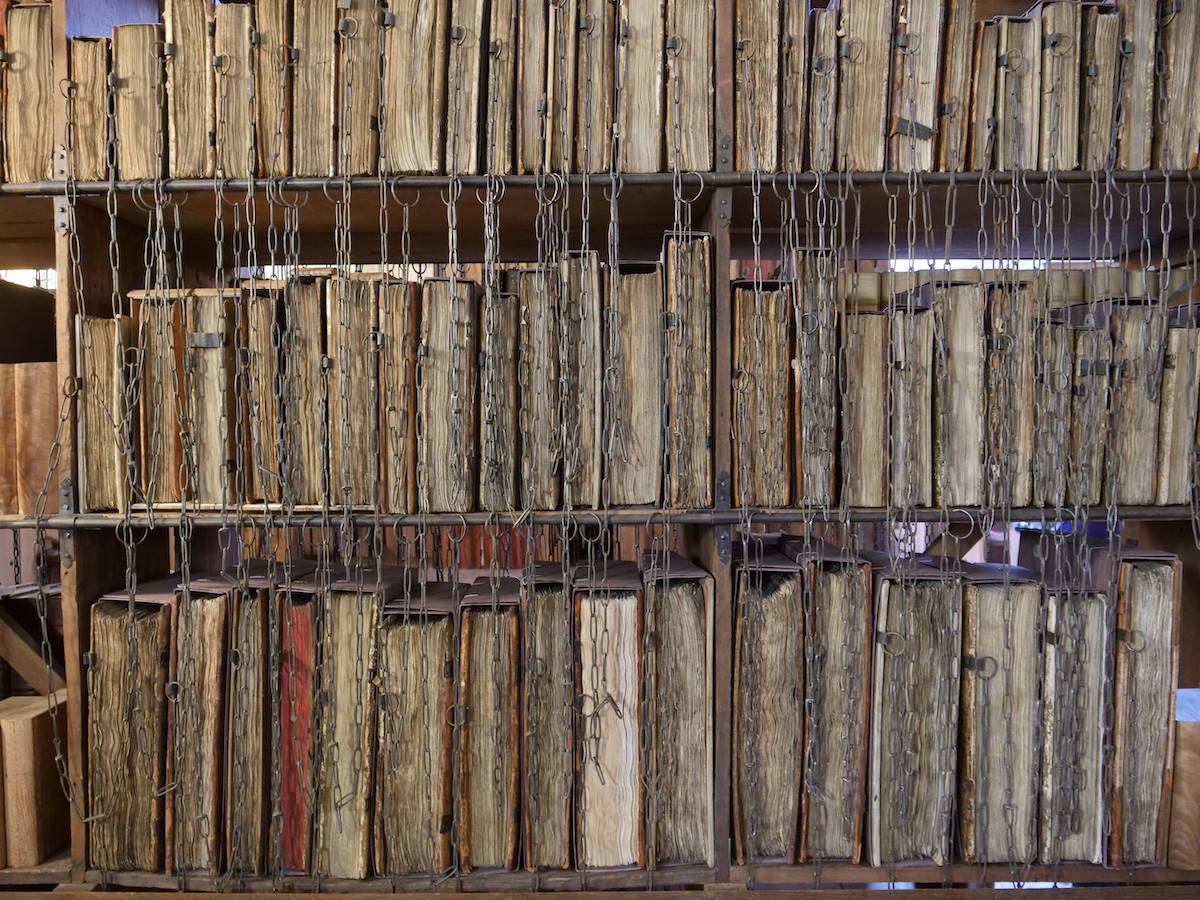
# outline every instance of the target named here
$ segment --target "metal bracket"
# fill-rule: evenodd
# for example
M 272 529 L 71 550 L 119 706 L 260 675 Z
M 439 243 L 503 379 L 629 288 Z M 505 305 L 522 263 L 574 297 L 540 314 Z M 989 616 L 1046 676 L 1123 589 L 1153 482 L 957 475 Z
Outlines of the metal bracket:
M 55 146 L 52 157 L 52 167 L 54 175 L 56 179 L 66 179 L 68 172 L 68 165 L 67 152 L 65 146 L 59 144 Z
M 727 192 L 719 192 L 717 198 L 717 204 L 716 217 L 719 227 L 725 228 L 729 226 L 731 221 L 731 207 L 730 194 Z
M 716 526 L 715 533 L 716 547 L 718 560 L 723 564 L 727 564 L 731 562 L 732 556 L 732 527 L 727 525 Z
M 718 143 L 718 162 L 723 166 L 731 165 L 733 160 L 733 139 L 729 134 L 723 135 Z
M 70 569 L 73 565 L 75 559 L 74 552 L 74 531 L 71 529 L 65 529 L 59 532 L 59 552 L 60 564 L 63 570 Z
M 65 235 L 69 234 L 70 228 L 70 211 L 65 200 L 60 199 L 56 199 L 54 205 L 54 228 L 57 233 L 61 235 Z
M 59 510 L 60 514 L 69 514 L 75 512 L 76 510 L 73 480 L 69 477 L 65 477 L 60 483 L 59 490 Z

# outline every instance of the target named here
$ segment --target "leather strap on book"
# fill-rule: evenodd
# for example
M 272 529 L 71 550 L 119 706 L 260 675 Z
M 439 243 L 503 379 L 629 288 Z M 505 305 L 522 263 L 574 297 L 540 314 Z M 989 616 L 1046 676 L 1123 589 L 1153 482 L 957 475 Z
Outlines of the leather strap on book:
M 968 655 L 962 656 L 962 666 L 966 671 L 974 672 L 984 679 L 991 679 L 998 672 L 998 664 L 994 657 L 987 656 L 983 657 Z
M 932 138 L 934 133 L 931 127 L 902 117 L 896 119 L 895 128 L 895 133 L 923 140 L 928 140 Z
M 188 347 L 192 349 L 217 349 L 225 346 L 225 338 L 224 334 L 215 332 L 189 332 L 188 337 Z

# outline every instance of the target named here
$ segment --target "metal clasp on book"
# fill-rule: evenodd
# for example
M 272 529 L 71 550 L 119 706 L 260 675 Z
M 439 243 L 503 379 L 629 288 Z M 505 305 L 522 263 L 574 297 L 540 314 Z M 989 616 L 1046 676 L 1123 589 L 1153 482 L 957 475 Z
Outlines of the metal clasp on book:
M 754 42 L 748 39 L 743 39 L 737 42 L 736 48 L 738 59 L 745 63 L 754 58 Z
M 850 38 L 839 41 L 838 48 L 838 53 L 839 57 L 853 63 L 857 63 L 863 55 L 865 46 L 863 41 L 858 38 Z
M 1066 55 L 1072 48 L 1074 44 L 1073 36 L 1067 33 L 1061 32 L 1053 32 L 1043 36 L 1042 43 L 1042 49 L 1050 51 L 1052 55 L 1061 57 Z
M 818 76 L 825 77 L 834 74 L 836 69 L 834 57 L 813 55 L 811 67 L 813 74 Z
M 964 655 L 962 659 L 962 666 L 966 671 L 973 672 L 980 678 L 984 680 L 991 680 L 996 674 L 998 670 L 998 664 L 995 658 L 990 656 L 978 656 Z
M 999 57 L 999 61 L 1000 67 L 1004 69 L 1012 75 L 1020 75 L 1029 69 L 1029 61 L 1019 49 L 1012 49 Z
M 911 55 L 916 54 L 920 49 L 922 36 L 918 33 L 914 33 L 905 31 L 896 33 L 894 44 L 896 48 L 900 51 L 901 55 Z
M 890 656 L 898 656 L 904 653 L 906 646 L 906 639 L 904 635 L 895 631 L 879 631 L 876 635 L 876 642 L 885 653 Z
M 1139 653 L 1146 649 L 1147 643 L 1144 633 L 1142 631 L 1134 629 L 1123 629 L 1119 628 L 1117 631 L 1117 637 L 1131 653 Z

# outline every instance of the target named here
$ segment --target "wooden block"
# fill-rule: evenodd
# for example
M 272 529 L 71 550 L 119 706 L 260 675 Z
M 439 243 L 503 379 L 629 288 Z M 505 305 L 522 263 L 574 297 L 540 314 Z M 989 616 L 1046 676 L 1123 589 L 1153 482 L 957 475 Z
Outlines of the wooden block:
M 68 805 L 60 785 L 54 759 L 54 716 L 59 716 L 59 732 L 65 734 L 66 689 L 46 698 L 41 696 L 11 697 L 0 702 L 0 744 L 2 751 L 4 810 L 8 866 L 26 867 L 39 865 L 61 848 L 68 833 Z
M 1177 721 L 1175 736 L 1175 764 L 1169 832 L 1168 865 L 1172 869 L 1200 870 L 1200 721 Z
M 0 428 L 0 512 L 8 514 L 16 514 L 19 508 L 18 493 L 16 431 L 14 419 L 16 365 L 0 363 L 0 409 L 5 420 L 4 427 Z

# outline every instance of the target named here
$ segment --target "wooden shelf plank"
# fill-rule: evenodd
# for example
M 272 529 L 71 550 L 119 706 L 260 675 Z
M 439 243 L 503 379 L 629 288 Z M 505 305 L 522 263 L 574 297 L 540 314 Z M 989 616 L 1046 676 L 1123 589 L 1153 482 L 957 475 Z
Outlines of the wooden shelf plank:
M 741 510 L 729 507 L 679 510 L 634 508 L 556 510 L 521 512 L 409 515 L 379 514 L 364 510 L 350 512 L 349 519 L 355 526 L 438 525 L 473 525 L 525 523 L 556 524 L 566 517 L 582 521 L 638 525 L 673 523 L 714 526 L 735 525 L 747 521 L 757 524 L 842 521 L 843 512 L 836 508 L 819 510 L 783 509 Z M 120 527 L 155 528 L 177 527 L 184 517 L 177 507 L 153 513 L 133 511 L 127 516 L 116 513 L 57 514 L 40 519 L 16 516 L 0 516 L 0 528 L 92 529 L 108 530 Z M 264 525 L 318 528 L 326 520 L 331 528 L 343 522 L 342 510 L 331 506 L 326 517 L 319 508 L 296 509 L 289 515 L 278 509 L 264 510 L 261 504 L 240 510 L 187 512 L 186 518 L 192 526 Z M 851 508 L 844 513 L 849 522 L 926 522 L 977 523 L 982 512 L 977 508 L 958 507 L 946 510 L 936 507 L 921 507 L 906 514 L 881 508 Z M 1116 519 L 1133 521 L 1190 522 L 1193 514 L 1190 506 L 1116 506 Z M 991 511 L 994 521 L 1064 523 L 1076 521 L 1072 510 L 1028 507 Z M 1101 506 L 1082 509 L 1081 520 L 1100 522 L 1108 519 L 1109 509 Z
M 54 885 L 69 880 L 71 871 L 70 851 L 64 849 L 50 859 L 36 866 L 20 868 L 10 867 L 0 868 L 0 885 L 20 886 L 25 885 Z

